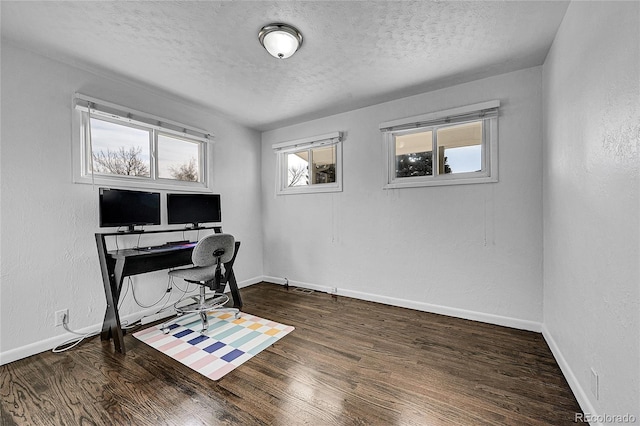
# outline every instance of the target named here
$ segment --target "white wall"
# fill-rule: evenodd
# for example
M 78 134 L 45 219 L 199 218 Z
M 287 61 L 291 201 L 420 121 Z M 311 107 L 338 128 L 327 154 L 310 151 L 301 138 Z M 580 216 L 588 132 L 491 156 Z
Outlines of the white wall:
M 235 268 L 238 281 L 246 283 L 259 281 L 262 275 L 262 232 L 260 197 L 260 134 L 202 109 L 125 82 L 54 61 L 3 42 L 1 66 L 2 99 L 1 228 L 1 304 L 0 353 L 3 363 L 47 349 L 63 340 L 63 329 L 53 327 L 54 312 L 67 307 L 70 312 L 70 327 L 75 330 L 101 325 L 106 305 L 93 233 L 98 232 L 97 187 L 72 183 L 71 142 L 72 95 L 76 91 L 190 125 L 210 130 L 216 135 L 213 151 L 213 189 L 222 195 L 223 229 L 242 241 Z M 144 305 L 155 301 L 163 294 L 167 281 L 166 271 L 133 277 L 138 297 Z M 141 310 L 133 302 L 130 291 L 120 311 L 125 317 Z M 120 246 L 135 242 L 121 237 Z
M 544 314 L 545 334 L 584 411 L 604 415 L 634 414 L 640 420 L 640 313 L 639 298 L 640 276 L 639 200 L 640 78 L 640 2 L 571 2 L 543 68 L 545 136 L 544 151 Z M 598 400 L 591 391 L 591 367 L 597 372 L 600 382 Z
M 542 176 L 541 68 L 537 67 L 481 80 L 262 133 L 262 163 L 264 223 L 264 269 L 266 277 L 286 278 L 294 282 L 321 289 L 337 287 L 340 294 L 524 328 L 539 330 L 542 317 Z M 383 148 L 379 124 L 384 121 L 486 101 L 494 99 L 501 100 L 499 127 L 499 183 L 383 190 Z M 331 194 L 275 195 L 275 155 L 270 147 L 275 143 L 323 134 L 332 131 L 344 131 L 344 192 Z

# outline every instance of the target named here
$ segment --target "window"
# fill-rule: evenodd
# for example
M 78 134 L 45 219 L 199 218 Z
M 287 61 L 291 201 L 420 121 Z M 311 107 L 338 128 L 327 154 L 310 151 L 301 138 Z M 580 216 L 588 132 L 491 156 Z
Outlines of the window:
M 320 192 L 333 192 L 342 190 L 342 175 L 341 152 L 342 136 L 340 132 L 335 132 L 330 134 L 277 144 L 272 146 L 277 156 L 277 194 Z
M 208 189 L 207 170 L 207 151 L 210 135 L 203 131 L 90 98 L 77 96 L 74 102 L 79 115 L 74 121 L 78 129 L 79 141 L 75 146 L 80 149 L 74 149 L 74 181 L 82 183 L 96 183 L 136 187 L 200 189 L 204 190 Z
M 395 188 L 425 186 L 497 182 L 497 122 L 499 101 L 491 101 L 480 104 L 383 123 L 380 127 L 384 135 L 386 158 L 386 167 L 385 188 Z

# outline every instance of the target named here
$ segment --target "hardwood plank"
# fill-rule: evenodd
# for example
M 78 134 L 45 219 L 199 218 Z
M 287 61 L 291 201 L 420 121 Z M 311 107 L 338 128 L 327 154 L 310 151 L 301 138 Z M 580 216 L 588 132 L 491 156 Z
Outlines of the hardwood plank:
M 245 306 L 243 311 L 296 327 L 294 331 L 216 382 L 202 376 L 129 335 L 125 336 L 127 355 L 115 353 L 111 344 L 93 338 L 71 351 L 60 354 L 47 352 L 2 366 L 0 424 L 5 425 L 58 425 L 93 424 L 178 425 L 193 424 L 294 425 L 298 424 L 325 425 L 518 425 L 571 424 L 580 409 L 541 334 L 486 324 L 315 292 L 306 294 L 272 284 L 262 283 L 241 290 Z

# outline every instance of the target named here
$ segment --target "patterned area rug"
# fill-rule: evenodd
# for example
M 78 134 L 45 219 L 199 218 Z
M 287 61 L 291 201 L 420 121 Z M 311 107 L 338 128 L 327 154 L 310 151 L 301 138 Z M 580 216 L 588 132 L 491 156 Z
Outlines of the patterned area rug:
M 209 329 L 205 335 L 200 334 L 201 323 L 198 315 L 187 316 L 170 326 L 170 334 L 164 334 L 157 325 L 132 334 L 134 337 L 207 377 L 216 381 L 292 331 L 294 327 L 285 325 L 242 312 L 240 318 L 236 319 L 232 313 L 211 312 L 209 316 Z

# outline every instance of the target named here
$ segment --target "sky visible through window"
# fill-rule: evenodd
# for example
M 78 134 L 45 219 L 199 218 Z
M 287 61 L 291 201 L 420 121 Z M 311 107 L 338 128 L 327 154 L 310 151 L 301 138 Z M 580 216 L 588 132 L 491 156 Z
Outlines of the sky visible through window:
M 91 138 L 92 150 L 94 154 L 107 150 L 116 151 L 122 147 L 128 149 L 132 147 L 141 149 L 140 156 L 141 160 L 148 164 L 150 160 L 149 141 L 149 133 L 148 131 L 120 125 L 91 118 Z
M 481 170 L 481 145 L 476 145 L 474 146 L 470 146 L 454 148 L 449 148 L 445 149 L 445 155 L 447 158 L 447 163 L 451 168 L 453 173 L 475 172 Z

